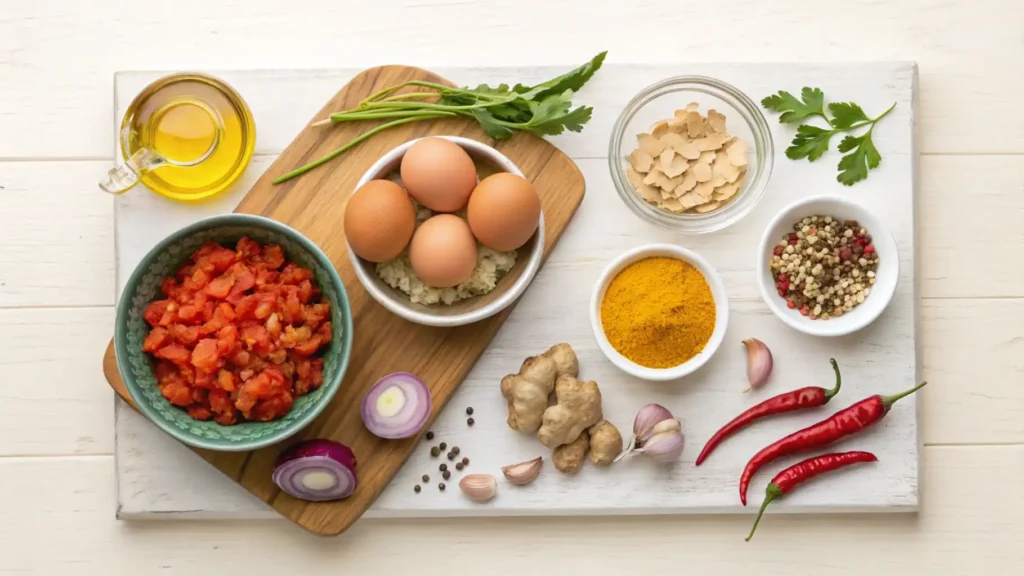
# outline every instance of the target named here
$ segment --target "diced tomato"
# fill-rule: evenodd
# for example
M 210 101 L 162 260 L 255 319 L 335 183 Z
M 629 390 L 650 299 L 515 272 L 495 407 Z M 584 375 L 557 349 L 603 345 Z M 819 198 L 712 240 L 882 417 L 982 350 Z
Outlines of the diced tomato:
M 200 334 L 200 328 L 197 326 L 187 326 L 180 324 L 171 324 L 168 328 L 170 335 L 174 337 L 175 340 L 184 345 L 191 345 L 196 343 Z
M 284 391 L 260 402 L 254 406 L 251 412 L 250 417 L 255 420 L 262 421 L 269 421 L 285 415 L 292 407 L 294 400 L 293 396 L 290 392 Z
M 198 369 L 194 371 L 194 379 L 193 384 L 195 387 L 207 390 L 212 390 L 216 388 L 216 383 L 212 374 L 206 370 Z
M 239 350 L 229 357 L 231 363 L 238 367 L 246 367 L 250 360 L 250 353 L 245 350 Z
M 207 242 L 202 245 L 191 257 L 192 262 L 197 262 L 211 254 L 221 247 L 217 242 Z
M 188 407 L 187 412 L 194 419 L 203 421 L 210 420 L 213 416 L 212 410 L 205 406 L 196 406 L 195 405 Z
M 233 392 L 236 388 L 237 378 L 233 373 L 226 370 L 220 370 L 217 374 L 217 385 L 223 390 L 229 393 Z
M 261 325 L 243 327 L 241 335 L 241 339 L 248 349 L 257 352 L 264 353 L 270 350 L 270 336 L 266 329 Z
M 236 304 L 242 297 L 246 291 L 252 289 L 257 284 L 256 275 L 248 267 L 244 262 L 237 262 L 231 268 L 230 273 L 234 280 L 234 284 L 230 293 L 226 298 L 230 302 Z
M 218 333 L 218 352 L 221 357 L 233 354 L 239 347 L 239 336 L 237 326 L 230 324 L 222 328 Z
M 217 333 L 223 328 L 235 320 L 236 316 L 235 310 L 229 303 L 221 302 L 215 309 L 212 318 L 201 328 L 201 333 L 205 335 Z
M 161 393 L 171 404 L 184 407 L 192 404 L 192 396 L 191 389 L 181 381 L 172 381 L 161 388 Z
M 178 310 L 177 316 L 180 321 L 186 322 L 190 322 L 197 318 L 199 311 L 194 304 L 186 304 L 181 306 Z
M 229 412 L 233 412 L 234 408 L 227 392 L 219 388 L 211 391 L 208 396 L 208 401 L 212 411 L 218 414 Z
M 309 339 L 298 344 L 294 347 L 294 351 L 299 354 L 305 356 L 313 355 L 319 349 L 322 344 L 320 336 L 314 335 Z
M 330 321 L 326 321 L 316 330 L 316 335 L 320 337 L 323 344 L 329 343 L 332 339 L 333 331 L 332 323 Z
M 275 270 L 283 266 L 285 262 L 285 259 L 283 250 L 280 246 L 274 245 L 268 245 L 263 250 L 263 262 L 270 270 Z
M 218 368 L 219 358 L 217 340 L 210 338 L 205 338 L 198 342 L 192 352 L 191 359 L 191 363 L 198 368 L 207 372 L 213 372 Z
M 203 291 L 199 291 L 192 296 L 191 303 L 193 305 L 202 313 L 205 309 L 209 301 L 207 294 Z
M 208 284 L 211 278 L 212 269 L 209 271 L 202 269 L 204 268 L 195 267 L 190 277 L 183 282 L 182 286 L 186 289 L 195 292 L 200 290 Z
M 298 284 L 298 297 L 301 303 L 308 304 L 313 295 L 313 287 L 311 281 L 307 279 Z
M 170 304 L 170 300 L 157 300 L 148 305 L 143 314 L 143 319 L 152 326 L 158 326 L 167 309 Z
M 143 343 L 142 348 L 144 352 L 154 352 L 168 343 L 171 338 L 171 336 L 167 329 L 157 326 L 148 334 Z
M 257 271 L 255 278 L 256 286 L 261 287 L 273 285 L 279 281 L 280 273 L 274 270 L 262 269 Z
M 237 257 L 235 251 L 222 247 L 218 245 L 211 253 L 206 256 L 206 260 L 212 265 L 215 271 L 219 273 L 225 271 L 235 263 Z
M 315 331 L 319 326 L 330 314 L 330 304 L 322 303 L 315 304 L 303 307 L 303 323 Z
M 207 403 L 208 390 L 203 388 L 196 387 L 192 389 L 192 399 L 194 404 L 203 405 Z
M 180 303 L 188 302 L 189 294 L 173 278 L 167 277 L 161 281 L 161 290 L 167 298 L 174 300 Z
M 214 420 L 219 424 L 223 426 L 230 426 L 236 424 L 238 413 L 234 409 L 229 412 L 221 413 L 214 417 Z
M 239 259 L 250 259 L 259 256 L 261 249 L 258 243 L 246 237 L 242 237 L 238 242 L 236 246 L 236 252 Z
M 235 282 L 235 277 L 229 274 L 225 274 L 214 279 L 204 288 L 203 292 L 213 298 L 222 299 L 226 298 L 230 293 Z
M 179 344 L 173 343 L 161 348 L 154 352 L 154 355 L 160 358 L 167 360 L 176 364 L 184 364 L 189 362 L 189 351 L 184 347 Z

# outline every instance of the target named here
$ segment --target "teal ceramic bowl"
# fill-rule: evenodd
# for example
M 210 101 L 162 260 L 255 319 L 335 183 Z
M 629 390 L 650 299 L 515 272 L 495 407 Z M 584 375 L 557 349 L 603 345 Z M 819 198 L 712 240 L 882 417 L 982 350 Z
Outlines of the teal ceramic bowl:
M 353 339 L 353 327 L 349 301 L 343 284 L 331 261 L 314 243 L 292 228 L 267 218 L 241 214 L 229 214 L 204 219 L 178 231 L 162 241 L 144 257 L 127 282 L 117 309 L 115 331 L 115 351 L 120 374 L 140 411 L 164 431 L 184 443 L 193 447 L 222 451 L 247 451 L 277 443 L 299 432 L 321 413 L 340 387 L 350 357 Z M 222 426 L 212 421 L 194 420 L 182 409 L 171 405 L 159 391 L 149 355 L 142 351 L 142 344 L 151 327 L 143 320 L 143 312 L 149 303 L 163 297 L 160 287 L 161 278 L 173 275 L 203 243 L 212 242 L 233 245 L 242 235 L 262 244 L 282 245 L 287 259 L 313 271 L 315 284 L 330 303 L 334 337 L 324 354 L 323 383 L 319 389 L 296 400 L 290 412 L 283 418 L 269 422 L 245 422 L 230 426 Z

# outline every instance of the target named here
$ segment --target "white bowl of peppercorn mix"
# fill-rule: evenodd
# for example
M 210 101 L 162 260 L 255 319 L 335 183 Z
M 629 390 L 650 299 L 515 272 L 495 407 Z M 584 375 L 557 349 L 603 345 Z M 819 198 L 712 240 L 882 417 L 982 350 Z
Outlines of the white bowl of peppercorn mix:
M 758 279 L 763 298 L 772 312 L 788 325 L 804 333 L 819 336 L 842 336 L 859 330 L 878 318 L 890 302 L 898 282 L 899 258 L 896 242 L 887 227 L 875 216 L 857 203 L 835 196 L 818 196 L 799 201 L 781 210 L 767 227 L 758 250 Z

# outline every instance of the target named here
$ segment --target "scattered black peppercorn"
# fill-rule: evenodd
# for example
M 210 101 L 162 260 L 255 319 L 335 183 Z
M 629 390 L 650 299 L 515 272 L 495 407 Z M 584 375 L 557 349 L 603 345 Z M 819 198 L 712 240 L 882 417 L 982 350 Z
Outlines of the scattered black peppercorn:
M 466 465 L 468 465 L 470 462 L 468 458 L 469 457 L 464 457 L 461 462 L 461 464 Z
M 445 470 L 442 475 L 445 480 L 448 480 L 450 477 L 452 472 Z
M 422 480 L 424 483 L 429 482 L 429 477 L 426 473 L 422 476 Z
M 451 449 L 452 454 L 457 455 L 460 453 L 460 448 L 457 446 L 456 446 Z
M 460 470 L 460 471 L 464 468 L 464 464 L 461 462 L 460 462 L 456 464 L 456 470 Z
M 447 455 L 447 457 L 450 461 L 455 459 L 455 455 L 453 452 L 449 452 Z
M 425 436 L 427 440 L 432 440 L 434 437 L 435 436 L 433 432 L 432 431 L 428 431 Z
M 467 407 L 466 410 L 466 414 L 468 415 L 472 415 L 474 411 L 472 407 Z
M 440 491 L 444 491 L 446 487 L 444 483 L 443 482 L 438 485 Z
M 441 450 L 445 450 L 447 448 L 447 444 L 445 442 L 441 442 L 439 445 L 439 449 Z
M 420 493 L 421 491 L 421 486 L 417 484 L 417 485 L 414 486 L 414 492 L 416 493 Z
M 440 450 L 439 448 L 435 446 L 436 447 L 432 447 L 430 452 L 432 457 L 436 457 L 440 455 Z
M 439 465 L 439 470 L 443 472 L 447 470 L 448 468 L 447 464 L 443 463 Z
M 467 425 L 471 427 L 474 425 L 475 421 L 475 420 L 471 417 L 467 419 Z

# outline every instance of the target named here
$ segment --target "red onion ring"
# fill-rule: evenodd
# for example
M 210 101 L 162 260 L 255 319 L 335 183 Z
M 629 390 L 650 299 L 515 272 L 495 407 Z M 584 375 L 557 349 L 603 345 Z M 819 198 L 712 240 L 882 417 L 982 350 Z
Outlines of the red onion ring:
M 274 484 L 293 497 L 309 501 L 323 501 L 343 499 L 351 495 L 357 486 L 356 459 L 351 449 L 343 444 L 327 439 L 312 439 L 294 445 L 281 454 L 276 462 L 272 477 Z
M 431 396 L 428 388 L 420 379 L 409 373 L 401 372 L 387 375 L 375 383 L 364 397 L 361 407 L 361 417 L 368 430 L 378 437 L 388 439 L 398 439 L 416 436 L 428 419 L 431 408 Z

